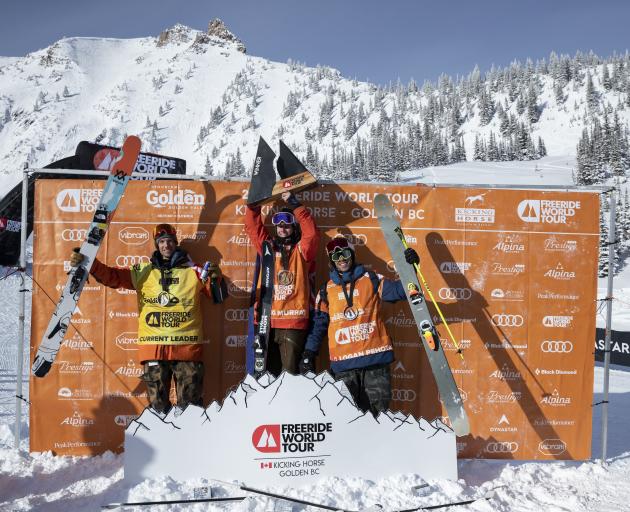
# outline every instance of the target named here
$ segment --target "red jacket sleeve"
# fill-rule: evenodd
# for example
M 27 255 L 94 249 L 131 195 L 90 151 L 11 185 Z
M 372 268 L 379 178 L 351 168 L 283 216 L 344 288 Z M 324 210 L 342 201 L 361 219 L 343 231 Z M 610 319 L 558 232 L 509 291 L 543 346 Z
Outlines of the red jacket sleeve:
M 111 267 L 104 264 L 95 258 L 89 273 L 100 283 L 111 288 L 116 288 L 135 289 L 132 282 L 130 269 L 126 268 Z
M 261 206 L 246 206 L 245 223 L 245 228 L 247 233 L 259 254 L 262 254 L 262 245 L 264 241 L 271 238 L 262 221 L 261 214 Z
M 300 250 L 305 260 L 310 262 L 316 259 L 320 236 L 320 235 L 313 218 L 308 210 L 305 206 L 302 205 L 294 209 L 294 214 L 300 226 L 302 233 L 299 244 Z

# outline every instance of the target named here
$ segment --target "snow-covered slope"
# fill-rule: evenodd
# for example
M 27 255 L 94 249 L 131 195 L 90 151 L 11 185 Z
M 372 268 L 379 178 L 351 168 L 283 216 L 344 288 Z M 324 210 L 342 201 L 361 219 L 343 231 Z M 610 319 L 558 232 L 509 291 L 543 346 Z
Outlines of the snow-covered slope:
M 548 63 L 514 65 L 504 70 L 491 70 L 482 77 L 477 69 L 457 82 L 445 76 L 435 85 L 398 84 L 385 88 L 342 78 L 337 70 L 325 67 L 310 68 L 294 63 L 284 64 L 245 54 L 242 43 L 226 39 L 221 29 L 212 36 L 177 24 L 160 36 L 136 39 L 68 38 L 20 58 L 0 57 L 0 184 L 13 184 L 24 166 L 37 167 L 72 154 L 80 139 L 119 145 L 126 133 L 141 135 L 144 149 L 187 159 L 189 173 L 223 175 L 229 163 L 228 174 L 244 175 L 249 172 L 260 134 L 274 146 L 280 137 L 302 158 L 332 178 L 343 169 L 358 178 L 392 176 L 380 168 L 386 164 L 400 170 L 453 160 L 457 143 L 464 142 L 467 159 L 472 161 L 476 136 L 488 141 L 491 133 L 498 137 L 502 129 L 500 110 L 522 125 L 536 145 L 540 136 L 550 156 L 573 159 L 583 127 L 592 125 L 593 119 L 616 111 L 622 126 L 627 124 L 630 114 L 627 86 L 630 58 L 618 57 L 609 64 L 593 55 L 559 58 L 553 55 Z M 592 76 L 595 99 L 587 109 L 587 76 Z M 613 85 L 605 80 L 605 70 L 621 68 Z M 559 76 L 566 63 L 570 70 Z

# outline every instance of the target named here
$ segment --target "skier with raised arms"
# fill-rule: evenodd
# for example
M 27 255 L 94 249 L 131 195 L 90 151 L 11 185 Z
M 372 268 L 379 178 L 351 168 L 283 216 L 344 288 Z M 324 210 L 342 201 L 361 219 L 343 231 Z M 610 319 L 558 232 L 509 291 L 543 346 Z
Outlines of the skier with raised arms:
M 309 332 L 300 364 L 301 374 L 315 370 L 315 358 L 325 337 L 328 337 L 331 371 L 336 378 L 344 382 L 359 407 L 376 415 L 381 411 L 388 409 L 391 398 L 391 378 L 390 363 L 394 361 L 393 345 L 386 331 L 382 316 L 381 301 L 394 302 L 407 300 L 401 281 L 389 280 L 357 263 L 354 248 L 346 238 L 336 237 L 327 244 L 326 249 L 330 264 L 329 279 L 322 287 L 317 296 L 312 326 Z M 419 256 L 412 247 L 405 251 L 405 260 L 411 264 L 419 262 Z
M 310 310 L 313 303 L 311 277 L 314 271 L 319 239 L 319 233 L 310 213 L 291 192 L 284 192 L 281 197 L 287 206 L 272 215 L 271 220 L 275 232 L 271 235 L 263 223 L 260 206 L 248 205 L 245 217 L 245 227 L 261 258 L 264 241 L 271 241 L 274 253 L 273 274 L 273 295 L 271 299 L 270 331 L 266 349 L 266 370 L 277 376 L 283 370 L 295 374 L 299 372 L 299 362 L 302 354 L 309 325 Z M 261 304 L 260 285 L 258 285 L 257 296 L 257 303 Z M 254 307 L 259 312 L 256 318 L 260 318 L 260 308 Z
M 172 377 L 175 379 L 177 405 L 181 410 L 190 404 L 202 406 L 203 379 L 204 375 L 203 348 L 204 343 L 201 300 L 201 293 L 210 298 L 209 283 L 215 284 L 223 278 L 217 264 L 206 265 L 204 269 L 194 263 L 186 251 L 178 246 L 176 229 L 171 224 L 160 224 L 154 227 L 153 235 L 155 249 L 148 263 L 140 263 L 127 268 L 111 267 L 95 259 L 90 274 L 100 283 L 111 288 L 136 289 L 138 305 L 138 361 L 144 368 L 142 379 L 146 384 L 150 405 L 160 416 L 165 416 L 172 406 L 169 397 Z M 71 265 L 78 266 L 84 257 L 76 251 L 71 254 Z

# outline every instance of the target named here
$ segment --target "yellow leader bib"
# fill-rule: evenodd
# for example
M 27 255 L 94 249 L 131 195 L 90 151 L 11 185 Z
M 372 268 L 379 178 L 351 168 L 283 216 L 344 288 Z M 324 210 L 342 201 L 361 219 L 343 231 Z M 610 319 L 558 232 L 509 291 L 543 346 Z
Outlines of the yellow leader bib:
M 202 322 L 200 302 L 200 293 L 203 286 L 192 266 L 173 268 L 163 274 L 168 286 L 163 286 L 161 271 L 150 264 L 132 266 L 131 273 L 132 281 L 137 292 L 139 316 L 138 333 L 138 344 L 157 344 L 164 345 L 197 344 L 202 343 Z

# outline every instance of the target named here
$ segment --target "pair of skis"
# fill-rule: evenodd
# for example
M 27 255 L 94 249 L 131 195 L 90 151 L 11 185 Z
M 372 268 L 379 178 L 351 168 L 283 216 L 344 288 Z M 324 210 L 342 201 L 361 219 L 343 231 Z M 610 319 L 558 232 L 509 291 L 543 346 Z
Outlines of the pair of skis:
M 70 270 L 67 281 L 37 351 L 32 367 L 32 374 L 37 377 L 44 377 L 49 371 L 55 359 L 70 323 L 74 311 L 94 260 L 114 214 L 124 193 L 136 163 L 140 151 L 141 141 L 137 136 L 129 136 L 125 140 L 117 158 L 112 161 L 109 175 L 88 231 L 87 236 L 79 251 L 83 256 L 82 263 Z
M 266 371 L 266 362 L 270 332 L 271 316 L 272 304 L 274 292 L 274 274 L 275 258 L 273 246 L 271 240 L 265 240 L 262 245 L 261 269 L 260 282 L 261 280 L 259 303 L 259 319 L 257 329 L 253 344 L 254 348 L 254 375 L 257 379 Z
M 175 500 L 153 501 L 133 502 L 113 503 L 101 506 L 104 509 L 114 509 L 125 506 L 144 506 L 159 505 L 182 504 L 207 503 L 237 501 L 244 501 L 248 496 L 239 496 L 237 497 L 227 497 L 207 498 L 188 500 Z M 243 491 L 289 502 L 321 509 L 340 512 L 359 512 L 347 510 L 337 507 L 314 502 L 293 497 L 287 495 L 274 493 L 255 488 L 249 487 L 245 485 L 237 484 L 236 487 Z M 477 498 L 434 505 L 421 506 L 413 508 L 395 511 L 398 512 L 412 512 L 426 510 L 435 510 L 455 506 L 470 504 L 480 500 L 490 500 L 494 495 L 494 491 L 490 491 L 483 496 Z M 382 510 L 382 506 L 377 504 L 370 507 L 362 509 L 360 512 L 374 512 Z
M 422 345 L 425 349 L 441 398 L 450 420 L 453 430 L 457 436 L 464 436 L 470 433 L 469 423 L 462 399 L 440 342 L 439 336 L 428 309 L 423 291 L 418 280 L 419 275 L 453 341 L 457 345 L 454 338 L 417 265 L 413 266 L 406 262 L 404 255 L 404 251 L 408 246 L 403 232 L 394 210 L 387 196 L 383 194 L 376 194 L 374 201 L 375 212 L 400 279 L 405 289 L 410 308 L 420 335 Z

